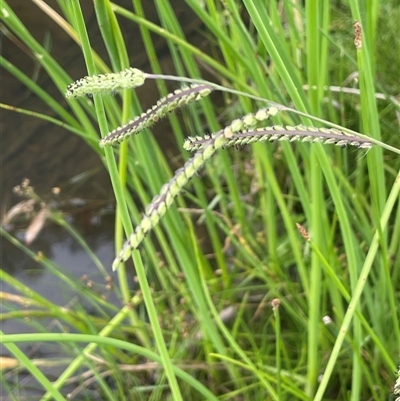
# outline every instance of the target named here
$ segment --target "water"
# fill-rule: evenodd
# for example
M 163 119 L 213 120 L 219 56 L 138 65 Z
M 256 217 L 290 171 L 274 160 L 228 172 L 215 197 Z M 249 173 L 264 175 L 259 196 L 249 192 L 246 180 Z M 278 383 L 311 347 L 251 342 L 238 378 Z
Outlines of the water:
M 97 154 L 78 137 L 58 127 L 34 117 L 1 110 L 0 210 L 3 215 L 22 200 L 12 190 L 27 177 L 37 193 L 45 202 L 51 202 L 56 209 L 63 212 L 73 226 L 80 233 L 111 275 L 111 264 L 114 257 L 114 199 L 108 174 Z M 101 292 L 117 305 L 121 304 L 120 300 L 106 288 L 105 278 L 79 244 L 62 228 L 48 221 L 29 247 L 35 253 L 40 252 L 57 264 L 82 287 L 90 281 L 95 282 L 93 290 Z M 47 44 L 50 54 L 75 80 L 87 74 L 80 48 L 32 2 L 24 0 L 10 0 L 8 3 L 38 41 Z M 1 268 L 22 283 L 57 305 L 68 305 L 81 300 L 75 288 L 68 287 L 50 272 L 4 238 L 0 236 Z M 67 101 L 36 62 L 34 56 L 23 50 L 17 37 L 2 35 L 0 44 L 2 56 L 31 77 L 63 106 L 67 106 Z M 57 117 L 50 107 L 34 95 L 12 75 L 3 69 L 0 74 L 1 102 L 17 107 Z M 131 55 L 130 65 L 148 71 L 149 67 L 138 27 L 129 21 L 121 19 L 123 32 L 129 33 L 128 50 Z M 97 25 L 92 2 L 86 1 L 81 3 L 88 26 L 92 45 L 101 56 L 108 60 Z M 12 389 L 17 383 L 22 393 L 32 400 L 38 399 L 40 392 L 31 376 L 22 372 L 17 377 L 14 370 L 3 374 Z M 59 344 L 19 344 L 20 348 L 28 354 L 30 358 L 60 357 L 67 355 Z M 171 2 L 178 16 L 185 20 L 185 32 L 189 35 L 198 28 L 199 23 L 180 0 Z M 20 319 L 7 319 L 2 321 L 1 330 L 6 333 L 23 333 L 36 331 L 31 321 L 24 322 Z M 150 107 L 159 98 L 154 82 L 137 91 L 144 108 Z M 155 38 L 155 45 L 166 73 L 171 73 L 173 69 L 167 46 L 161 38 Z M 168 131 L 168 124 L 158 124 L 154 134 L 161 140 L 166 151 L 177 154 Z M 30 219 L 22 218 L 9 228 L 12 234 L 22 241 Z M 59 323 L 50 318 L 39 319 L 38 324 L 52 332 L 60 332 Z M 148 18 L 157 22 L 153 2 L 144 2 Z M 52 379 L 56 379 L 66 366 L 60 366 L 47 371 Z M 20 294 L 2 280 L 1 291 L 13 294 Z M 116 3 L 131 9 L 133 3 L 129 0 L 121 0 Z M 48 0 L 48 4 L 60 12 L 56 1 Z M 61 188 L 61 193 L 56 196 L 51 192 L 54 187 Z M 0 349 L 0 355 L 10 355 L 3 345 Z M 193 36 L 191 42 L 198 43 L 204 38 Z M 15 310 L 24 310 L 22 306 L 15 302 Z

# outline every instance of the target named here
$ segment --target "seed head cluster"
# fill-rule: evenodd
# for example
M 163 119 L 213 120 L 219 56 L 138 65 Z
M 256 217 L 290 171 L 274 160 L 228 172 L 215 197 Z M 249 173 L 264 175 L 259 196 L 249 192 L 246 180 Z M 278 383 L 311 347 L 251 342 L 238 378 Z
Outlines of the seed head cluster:
M 184 149 L 195 152 L 194 156 L 176 171 L 172 179 L 162 187 L 160 191 L 146 208 L 142 219 L 113 262 L 113 270 L 129 258 L 133 250 L 139 246 L 148 232 L 155 227 L 166 212 L 182 189 L 197 172 L 219 149 L 231 146 L 236 147 L 262 141 L 294 141 L 328 144 L 332 144 L 343 147 L 348 145 L 367 149 L 372 146 L 372 142 L 365 137 L 348 134 L 341 130 L 329 128 L 319 128 L 301 125 L 293 126 L 282 126 L 278 125 L 259 127 L 261 123 L 275 115 L 284 108 L 280 105 L 261 109 L 256 112 L 234 120 L 222 130 L 202 136 L 188 137 L 184 144 Z M 208 95 L 215 89 L 215 85 L 208 82 L 203 82 L 178 90 L 162 98 L 152 107 L 126 124 L 115 129 L 100 141 L 101 147 L 118 143 L 139 132 L 150 127 L 169 113 L 181 107 L 201 99 Z M 127 88 L 132 88 L 142 85 L 146 79 L 152 76 L 134 68 L 128 68 L 119 73 L 106 74 L 83 78 L 68 86 L 66 94 L 67 98 L 75 98 L 89 94 L 114 91 Z

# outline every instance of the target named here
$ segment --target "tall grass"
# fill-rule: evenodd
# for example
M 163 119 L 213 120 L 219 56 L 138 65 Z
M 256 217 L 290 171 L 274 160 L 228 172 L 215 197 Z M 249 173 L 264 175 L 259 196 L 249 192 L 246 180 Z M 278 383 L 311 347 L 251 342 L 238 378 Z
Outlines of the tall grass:
M 156 35 L 166 40 L 177 76 L 200 80 L 205 74 L 230 90 L 188 106 L 179 119 L 174 113 L 168 115 L 173 137 L 180 149 L 186 136 L 196 137 L 217 132 L 239 117 L 265 106 L 262 101 L 280 105 L 284 111 L 273 117 L 273 124 L 334 127 L 368 136 L 375 145 L 368 151 L 303 143 L 257 143 L 245 148 L 219 150 L 192 182 L 189 192 L 180 194 L 156 228 L 131 254 L 140 291 L 130 290 L 126 264 L 119 265 L 116 292 L 122 303 L 116 308 L 87 290 L 83 295 L 101 311 L 101 319 L 78 308 L 63 308 L 50 302 L 2 271 L 2 279 L 32 303 L 27 309 L 33 313 L 37 307 L 72 328 L 74 333 L 49 333 L 36 322 L 32 333 L 1 333 L 1 341 L 20 366 L 14 371 L 27 370 L 42 387 L 41 400 L 65 400 L 73 383 L 73 396 L 89 400 L 93 391 L 103 400 L 157 399 L 330 400 L 390 400 L 400 353 L 399 283 L 400 253 L 400 215 L 399 211 L 400 169 L 396 94 L 400 88 L 389 88 L 394 77 L 379 74 L 390 42 L 379 35 L 383 17 L 400 14 L 400 7 L 393 1 L 335 6 L 330 2 L 307 1 L 305 7 L 298 1 L 264 2 L 259 0 L 186 2 L 202 23 L 200 33 L 208 40 L 207 52 L 190 44 L 169 0 L 154 0 L 160 25 L 147 21 L 143 2 L 135 0 L 124 8 L 107 0 L 94 0 L 97 21 L 110 61 L 109 66 L 95 53 L 78 0 L 58 0 L 61 16 L 40 0 L 33 2 L 79 44 L 89 76 L 132 67 L 125 40 L 130 32 L 122 32 L 118 22 L 123 18 L 139 26 L 152 74 L 164 73 L 153 41 Z M 124 89 L 120 95 L 73 99 L 65 109 L 60 104 L 68 84 L 81 77 L 71 77 L 33 37 L 20 20 L 11 3 L 4 0 L 1 11 L 2 23 L 29 48 L 60 91 L 60 98 L 53 99 L 15 66 L 0 57 L 0 63 L 40 99 L 52 105 L 56 117 L 36 116 L 78 135 L 92 147 L 109 173 L 116 199 L 115 232 L 116 256 L 141 220 L 141 213 L 173 175 L 170 161 L 149 130 L 129 139 L 117 147 L 99 147 L 99 139 L 141 114 L 142 108 L 134 90 Z M 71 359 L 62 374 L 53 382 L 17 345 L 41 341 L 65 344 Z M 36 255 L 1 227 L 1 234 L 72 288 L 76 282 L 44 255 Z M 15 298 L 5 296 L 3 319 L 21 319 Z M 358 78 L 348 85 L 358 85 L 356 95 L 332 91 L 354 72 Z M 362 45 L 355 48 L 352 21 L 361 22 Z M 53 220 L 69 229 L 84 247 L 86 242 L 53 210 Z M 160 97 L 168 95 L 166 80 L 156 81 Z M 10 398 L 19 392 L 2 377 Z M 392 30 L 384 33 L 396 38 L 395 24 L 384 24 Z M 387 96 L 377 101 L 378 90 Z M 26 110 L 14 110 L 22 114 L 35 114 Z M 182 160 L 191 156 L 182 149 Z

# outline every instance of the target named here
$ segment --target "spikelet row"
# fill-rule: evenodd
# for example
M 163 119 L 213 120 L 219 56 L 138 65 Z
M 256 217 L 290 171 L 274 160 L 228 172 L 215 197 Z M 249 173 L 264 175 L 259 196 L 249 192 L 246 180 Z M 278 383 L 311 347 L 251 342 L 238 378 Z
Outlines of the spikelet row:
M 128 88 L 134 88 L 143 85 L 146 78 L 146 74 L 135 68 L 128 68 L 120 72 L 116 73 L 101 74 L 92 76 L 87 76 L 76 81 L 68 86 L 66 92 L 66 98 L 76 98 L 87 95 L 103 92 L 111 92 Z
M 161 188 L 160 193 L 156 195 L 146 209 L 143 218 L 129 239 L 124 245 L 122 249 L 113 262 L 113 270 L 115 270 L 121 263 L 129 258 L 133 250 L 137 248 L 143 240 L 146 235 L 151 229 L 155 227 L 171 205 L 176 197 L 187 183 L 204 164 L 207 160 L 211 158 L 217 150 L 223 147 L 233 134 L 229 127 L 214 134 L 214 136 L 204 143 L 203 147 L 200 151 L 196 152 L 192 158 L 185 163 L 183 167 L 177 170 L 173 178 Z
M 393 401 L 400 401 L 400 366 L 397 373 L 397 379 L 394 386 L 393 391 L 394 395 L 397 396 L 399 396 Z
M 100 146 L 112 145 L 116 143 L 124 140 L 128 137 L 150 127 L 170 112 L 185 105 L 187 105 L 209 95 L 213 89 L 212 85 L 202 84 L 195 84 L 183 89 L 175 91 L 160 99 L 154 106 L 124 125 L 115 129 L 100 141 Z
M 275 115 L 279 112 L 278 108 L 274 106 L 270 107 L 264 108 L 258 110 L 257 112 L 248 114 L 243 117 L 233 120 L 230 125 L 226 127 L 230 129 L 232 133 L 236 133 L 250 129 L 256 127 L 259 123 L 264 121 Z M 183 145 L 183 149 L 190 151 L 195 151 L 196 149 L 200 149 L 201 146 L 197 147 L 192 142 L 200 142 L 204 139 L 210 139 L 215 134 L 206 134 L 204 137 L 200 136 L 192 137 L 188 137 L 185 141 Z
M 223 130 L 204 136 L 188 137 L 184 144 L 185 150 L 196 151 L 192 159 L 188 160 L 183 167 L 177 170 L 173 178 L 161 188 L 160 192 L 147 207 L 143 218 L 113 262 L 113 270 L 129 258 L 131 252 L 139 246 L 148 232 L 157 225 L 183 187 L 218 149 L 230 146 L 240 146 L 262 141 L 293 141 L 333 144 L 339 146 L 352 146 L 368 149 L 373 145 L 368 139 L 349 134 L 337 129 L 319 128 L 301 125 L 295 126 L 274 126 L 259 128 L 260 123 L 275 115 L 281 110 L 280 105 L 262 109 L 235 120 Z M 215 88 L 213 84 L 202 82 L 174 92 L 159 100 L 153 107 L 124 125 L 112 131 L 99 142 L 101 146 L 112 145 L 151 126 L 171 111 L 205 97 Z M 134 68 L 129 68 L 121 72 L 82 78 L 68 86 L 66 96 L 70 98 L 74 98 L 88 94 L 114 91 L 126 88 L 132 88 L 142 85 L 150 75 Z
M 368 149 L 372 147 L 372 143 L 366 139 L 347 134 L 337 129 L 319 128 L 301 125 L 295 126 L 275 126 L 260 128 L 253 130 L 247 130 L 236 133 L 227 141 L 224 147 L 239 146 L 248 145 L 252 143 L 266 141 L 270 142 L 275 141 L 306 142 L 328 144 L 344 147 L 349 145 L 355 147 Z M 187 151 L 196 151 L 203 148 L 203 143 L 212 139 L 214 134 L 208 134 L 210 135 L 190 137 L 186 138 L 185 142 L 183 146 Z

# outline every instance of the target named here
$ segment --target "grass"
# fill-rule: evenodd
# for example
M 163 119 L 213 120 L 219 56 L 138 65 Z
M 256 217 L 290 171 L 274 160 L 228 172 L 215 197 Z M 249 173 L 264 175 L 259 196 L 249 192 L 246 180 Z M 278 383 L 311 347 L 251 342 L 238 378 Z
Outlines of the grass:
M 195 169 L 205 166 L 183 194 L 168 159 L 148 129 L 114 147 L 99 147 L 99 139 L 143 112 L 134 90 L 124 90 L 117 96 L 94 95 L 93 102 L 84 97 L 70 101 L 65 109 L 60 99 L 73 79 L 31 35 L 5 0 L 1 10 L 3 23 L 34 55 L 61 93 L 54 99 L 3 57 L 0 65 L 25 84 L 36 96 L 52 106 L 56 118 L 2 104 L 3 109 L 29 115 L 63 127 L 88 143 L 109 172 L 116 200 L 115 233 L 116 257 L 127 237 L 143 226 L 142 212 L 163 187 L 170 195 L 168 211 L 155 208 L 159 225 L 151 223 L 154 232 L 134 247 L 132 258 L 140 290 L 129 289 L 129 272 L 122 262 L 114 289 L 122 304 L 115 307 L 88 289 L 77 288 L 77 281 L 43 254 L 37 255 L 2 228 L 1 234 L 71 288 L 81 290 L 83 299 L 96 307 L 96 317 L 81 308 L 55 305 L 2 270 L 2 280 L 17 291 L 19 300 L 4 293 L 2 319 L 23 319 L 24 313 L 32 316 L 30 333 L 1 333 L 1 341 L 19 365 L 9 369 L 7 377 L 29 372 L 41 386 L 40 400 L 66 400 L 72 382 L 76 399 L 92 399 L 94 393 L 104 400 L 158 399 L 279 400 L 391 400 L 400 357 L 399 286 L 400 215 L 399 211 L 400 169 L 395 75 L 385 57 L 396 45 L 396 28 L 390 19 L 400 11 L 395 1 L 362 6 L 351 0 L 348 7 L 308 0 L 304 7 L 298 2 L 263 2 L 256 0 L 213 2 L 186 1 L 202 22 L 201 33 L 209 42 L 207 53 L 189 43 L 169 1 L 155 0 L 160 26 L 147 20 L 140 0 L 124 8 L 105 0 L 94 1 L 97 22 L 110 60 L 109 66 L 92 50 L 79 0 L 58 1 L 62 15 L 47 7 L 48 18 L 52 19 L 81 46 L 88 76 L 133 67 L 119 23 L 121 18 L 139 26 L 151 70 L 144 73 L 155 74 L 161 99 L 169 93 L 153 40 L 157 34 L 166 40 L 180 82 L 200 79 L 207 70 L 221 91 L 188 106 L 180 115 L 167 114 L 175 142 L 181 147 L 186 137 L 196 138 L 220 131 L 238 118 L 266 106 L 281 105 L 270 125 L 331 127 L 375 144 L 368 150 L 282 141 L 216 151 L 212 135 L 193 158 L 182 148 L 186 168 L 212 144 L 215 155 L 200 160 Z M 71 356 L 62 374 L 52 382 L 43 367 L 21 350 L 19 343 L 55 342 Z M 70 232 L 86 250 L 106 278 L 112 266 L 103 266 L 79 235 L 56 210 L 50 217 Z M 329 90 L 345 82 L 351 73 L 356 73 L 356 95 Z M 38 311 L 59 321 L 58 331 L 50 333 L 35 315 Z M 353 43 L 353 20 L 362 22 L 362 46 L 356 49 Z M 22 385 L 13 387 L 4 375 L 1 381 L 10 398 L 24 392 Z M 131 247 L 125 247 L 123 261 L 131 256 Z M 384 35 L 379 27 L 389 18 Z M 383 93 L 384 100 L 376 99 L 377 92 Z M 39 0 L 34 3 L 42 8 L 46 4 Z M 199 235 L 199 224 L 206 234 Z

